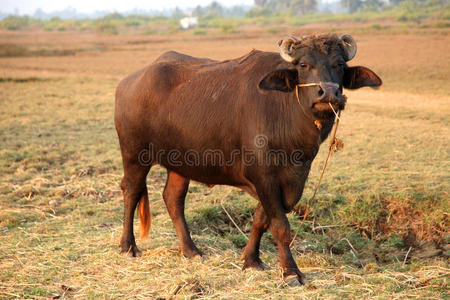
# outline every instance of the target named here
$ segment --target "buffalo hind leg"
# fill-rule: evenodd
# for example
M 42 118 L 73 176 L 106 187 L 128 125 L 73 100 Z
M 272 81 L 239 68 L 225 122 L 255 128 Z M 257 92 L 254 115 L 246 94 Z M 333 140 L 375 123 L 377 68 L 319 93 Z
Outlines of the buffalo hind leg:
M 268 219 L 261 204 L 258 204 L 257 208 L 255 212 L 254 217 L 249 239 L 242 255 L 242 259 L 244 260 L 243 270 L 249 268 L 253 268 L 261 270 L 267 269 L 263 263 L 260 258 L 260 252 L 259 252 L 261 237 L 267 230 L 269 226 Z
M 163 197 L 177 234 L 180 244 L 182 253 L 185 257 L 189 258 L 202 255 L 201 251 L 197 248 L 191 238 L 186 222 L 184 213 L 186 192 L 187 193 L 189 185 L 189 179 L 185 178 L 178 174 L 172 171 L 168 171 L 168 174 L 165 189 L 164 187 Z
M 144 166 L 136 162 L 130 162 L 124 161 L 124 176 L 121 182 L 121 187 L 123 192 L 124 202 L 124 212 L 123 231 L 121 239 L 121 253 L 125 255 L 134 257 L 141 256 L 141 253 L 137 247 L 133 230 L 133 222 L 135 210 L 139 201 L 143 201 L 143 210 L 144 206 L 148 211 L 148 197 L 146 183 L 146 177 L 150 169 L 150 166 Z M 141 225 L 143 221 L 141 218 Z M 147 231 L 149 226 L 147 226 Z

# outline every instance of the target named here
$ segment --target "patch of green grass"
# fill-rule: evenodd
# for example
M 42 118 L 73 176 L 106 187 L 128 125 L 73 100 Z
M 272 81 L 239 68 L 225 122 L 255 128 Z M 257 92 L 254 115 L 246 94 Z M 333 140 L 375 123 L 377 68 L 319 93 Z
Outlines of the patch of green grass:
M 434 24 L 435 27 L 440 28 L 446 28 L 450 27 L 450 22 L 448 21 L 436 21 Z
M 2 44 L 4 45 L 0 45 L 0 57 L 14 57 L 25 56 L 27 52 L 27 48 L 23 46 L 16 45 L 10 44 Z
M 386 243 L 389 248 L 395 248 L 393 247 L 400 249 L 404 248 L 405 246 L 404 242 L 402 237 L 398 235 L 392 235 L 387 239 Z
M 248 240 L 241 234 L 225 234 L 225 238 L 231 241 L 236 248 L 242 249 L 244 248 Z
M 105 21 L 98 23 L 95 27 L 96 31 L 97 31 L 104 34 L 116 35 L 119 33 L 119 29 L 118 26 L 111 22 Z
M 370 25 L 370 29 L 375 30 L 384 30 L 389 28 L 389 26 L 385 26 L 375 23 L 374 23 Z
M 192 184 L 189 188 L 189 192 L 192 193 L 198 193 L 202 191 L 202 189 L 198 186 L 192 186 Z
M 34 287 L 29 290 L 29 295 L 38 296 L 43 297 L 48 295 L 48 291 L 46 289 L 39 287 Z
M 193 31 L 192 29 L 192 34 L 195 35 L 206 35 L 208 32 L 206 30 L 202 29 L 194 29 Z
M 25 28 L 29 26 L 32 21 L 28 16 L 22 16 L 24 17 L 18 16 L 9 16 L 0 21 L 0 27 L 2 27 L 8 30 L 17 30 Z
M 196 214 L 193 218 L 192 222 L 196 223 L 197 226 L 201 228 L 207 226 L 211 224 L 215 224 L 222 220 L 223 220 L 223 212 L 219 206 L 215 205 L 212 205 L 208 206 L 199 208 L 196 212 Z
M 29 49 L 24 46 L 12 45 L 8 44 L 0 45 L 0 57 L 13 57 L 36 56 L 66 56 L 73 55 L 77 52 L 83 50 L 77 49 L 78 50 L 68 49 Z
M 274 27 L 270 27 L 265 30 L 267 32 L 271 34 L 279 34 L 281 31 L 282 30 L 278 27 L 272 26 Z
M 148 29 L 143 32 L 141 33 L 144 35 L 151 35 L 158 34 L 158 31 L 157 31 L 153 29 Z
M 220 26 L 220 31 L 223 33 L 231 34 L 233 33 L 237 33 L 237 29 L 234 25 L 230 24 L 224 24 Z

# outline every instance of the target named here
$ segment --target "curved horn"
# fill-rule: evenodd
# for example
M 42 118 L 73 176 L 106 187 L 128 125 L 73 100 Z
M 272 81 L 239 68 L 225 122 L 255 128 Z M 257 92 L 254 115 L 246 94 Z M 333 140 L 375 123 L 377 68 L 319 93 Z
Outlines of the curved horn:
M 355 57 L 357 51 L 357 47 L 355 39 L 350 35 L 348 34 L 344 34 L 339 38 L 342 40 L 344 48 L 346 52 L 347 56 L 347 61 L 349 61 Z
M 291 46 L 298 40 L 295 37 L 291 36 L 279 42 L 279 47 L 280 55 L 286 62 L 291 63 L 295 60 L 295 58 L 291 56 L 292 52 Z

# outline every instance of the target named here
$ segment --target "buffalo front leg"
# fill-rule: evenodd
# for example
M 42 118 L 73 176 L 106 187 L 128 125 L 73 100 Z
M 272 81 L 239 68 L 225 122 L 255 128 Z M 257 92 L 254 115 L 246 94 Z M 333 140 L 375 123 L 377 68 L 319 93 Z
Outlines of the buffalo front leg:
M 261 203 L 268 218 L 269 219 L 270 229 L 277 244 L 280 266 L 283 272 L 283 277 L 286 281 L 290 281 L 294 278 L 299 284 L 308 284 L 305 275 L 299 270 L 290 250 L 289 244 L 291 240 L 290 225 L 286 216 L 286 212 L 282 203 L 281 190 L 272 187 L 267 190 L 270 192 L 261 193 L 260 198 Z
M 252 226 L 249 239 L 242 255 L 242 259 L 244 260 L 243 270 L 249 268 L 253 268 L 263 270 L 266 268 L 260 258 L 260 250 L 259 252 L 261 237 L 267 230 L 269 226 L 268 219 L 261 204 L 259 203 L 255 212 Z
M 201 256 L 202 254 L 195 245 L 191 238 L 184 215 L 185 201 L 186 194 L 189 186 L 189 179 L 185 178 L 178 174 L 172 171 L 168 171 L 168 174 L 165 189 L 164 187 L 163 197 L 177 234 L 180 244 L 182 253 L 185 257 L 190 258 L 196 256 Z
M 299 270 L 290 250 L 289 246 L 291 239 L 290 228 L 288 220 L 284 213 L 280 216 L 271 217 L 270 228 L 277 244 L 280 263 L 280 265 L 283 271 L 283 277 L 285 280 L 289 280 L 293 277 L 297 277 L 296 278 L 300 284 L 308 284 L 305 275 Z
M 141 253 L 137 247 L 133 230 L 133 222 L 135 209 L 139 201 L 148 201 L 148 195 L 146 185 L 146 177 L 150 168 L 149 166 L 143 166 L 138 163 L 134 163 L 124 162 L 124 176 L 121 183 L 121 187 L 123 192 L 124 202 L 124 212 L 123 231 L 121 239 L 121 253 L 125 255 L 134 257 L 141 256 Z

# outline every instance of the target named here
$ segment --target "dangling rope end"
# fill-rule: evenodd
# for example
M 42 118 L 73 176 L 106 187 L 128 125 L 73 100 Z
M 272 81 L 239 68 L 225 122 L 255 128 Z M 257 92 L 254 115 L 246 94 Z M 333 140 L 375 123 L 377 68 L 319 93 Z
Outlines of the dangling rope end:
M 344 145 L 342 140 L 336 138 L 336 134 L 340 119 L 341 110 L 335 111 L 331 104 L 329 104 L 335 114 L 336 118 L 332 129 L 330 142 L 329 145 L 329 150 L 326 158 L 323 165 L 319 179 L 315 187 L 312 197 L 308 200 L 305 213 L 302 220 L 301 224 L 296 231 L 294 236 L 289 245 L 289 247 L 292 247 L 298 235 L 298 234 L 310 212 L 309 209 L 311 203 L 315 198 L 326 168 L 329 159 L 332 153 L 334 153 L 342 149 Z M 299 102 L 298 95 L 298 86 L 296 90 L 297 96 Z M 316 127 L 320 129 L 315 121 Z M 321 126 L 320 122 L 319 123 Z
M 330 141 L 329 144 L 329 152 L 335 153 L 342 149 L 344 146 L 344 142 L 336 137 L 336 133 L 338 125 L 339 125 L 341 110 L 339 110 L 336 112 L 330 102 L 329 105 L 333 111 L 336 117 L 336 120 L 334 125 L 333 128 Z

